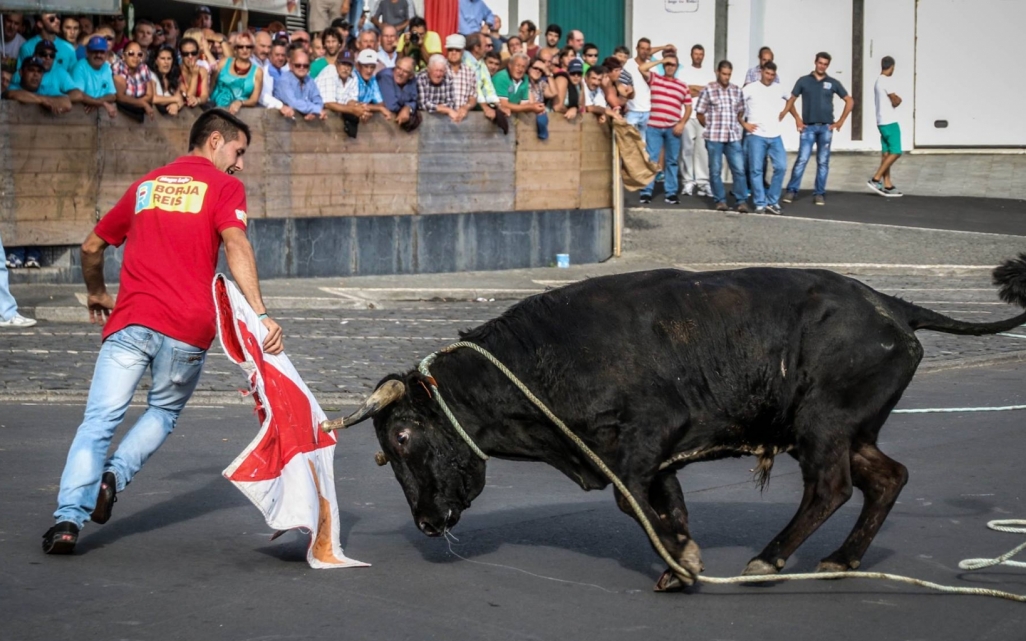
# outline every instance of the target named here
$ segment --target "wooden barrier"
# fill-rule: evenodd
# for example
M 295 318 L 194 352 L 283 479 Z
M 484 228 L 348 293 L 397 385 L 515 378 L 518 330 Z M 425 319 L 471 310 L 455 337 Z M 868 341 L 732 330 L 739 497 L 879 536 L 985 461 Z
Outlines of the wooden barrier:
M 441 116 L 427 116 L 418 130 L 410 135 L 378 117 L 360 125 L 357 139 L 348 138 L 338 117 L 313 122 L 285 120 L 277 111 L 246 109 L 239 114 L 254 131 L 240 177 L 246 185 L 249 218 L 302 218 L 612 208 L 612 149 L 609 129 L 589 116 L 571 124 L 557 115 L 550 115 L 549 140 L 539 141 L 533 116 L 517 116 L 507 137 L 477 112 L 458 125 Z M 85 114 L 80 108 L 57 118 L 36 107 L 2 100 L 0 106 L 0 234 L 6 246 L 79 244 L 98 219 L 144 174 L 187 152 L 188 133 L 195 116 L 157 117 L 140 124 L 122 116 L 111 119 L 104 113 Z

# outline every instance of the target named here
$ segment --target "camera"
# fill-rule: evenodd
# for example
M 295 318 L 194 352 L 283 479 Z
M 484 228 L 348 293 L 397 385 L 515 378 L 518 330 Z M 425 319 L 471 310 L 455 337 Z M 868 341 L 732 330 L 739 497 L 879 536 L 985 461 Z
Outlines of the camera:
M 421 43 L 421 38 L 420 34 L 411 31 L 409 35 L 409 40 L 411 44 L 419 46 Z

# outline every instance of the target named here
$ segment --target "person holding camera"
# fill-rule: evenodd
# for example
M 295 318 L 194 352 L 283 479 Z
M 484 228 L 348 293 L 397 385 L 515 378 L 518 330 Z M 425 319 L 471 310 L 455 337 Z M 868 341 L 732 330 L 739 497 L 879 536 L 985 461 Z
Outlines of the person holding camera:
M 408 31 L 399 37 L 397 48 L 401 55 L 411 57 L 415 64 L 415 69 L 420 70 L 425 69 L 431 54 L 442 54 L 442 42 L 438 33 L 434 31 L 429 31 L 427 23 L 423 17 L 415 16 L 409 20 Z

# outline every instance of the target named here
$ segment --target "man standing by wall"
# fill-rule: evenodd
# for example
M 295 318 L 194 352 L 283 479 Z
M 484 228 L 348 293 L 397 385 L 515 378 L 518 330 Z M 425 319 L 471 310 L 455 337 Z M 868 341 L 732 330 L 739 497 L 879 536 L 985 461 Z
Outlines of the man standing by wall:
M 830 147 L 833 133 L 840 130 L 854 106 L 854 101 L 840 82 L 826 73 L 831 61 L 830 53 L 821 52 L 816 55 L 814 72 L 798 79 L 792 91 L 792 95 L 780 115 L 781 120 L 792 108 L 798 97 L 802 97 L 802 114 L 796 125 L 800 134 L 800 149 L 783 199 L 783 203 L 791 203 L 797 196 L 805 169 L 815 144 L 817 151 L 817 169 L 814 191 L 814 205 L 824 205 L 826 185 L 829 171 Z M 834 121 L 833 98 L 835 94 L 844 100 L 844 108 L 839 119 Z
M 704 138 L 709 158 L 709 170 L 712 193 L 716 211 L 728 211 L 725 189 L 722 179 L 722 161 L 725 154 L 733 180 L 732 189 L 738 213 L 750 213 L 746 204 L 747 188 L 742 148 L 742 128 L 739 121 L 744 112 L 744 99 L 740 88 L 730 82 L 732 74 L 732 64 L 724 59 L 717 65 L 717 80 L 704 88 L 699 96 L 695 110 L 705 129 Z
M 709 184 L 709 160 L 704 141 L 704 125 L 696 118 L 690 118 L 686 123 L 684 133 L 681 139 L 681 160 L 683 184 L 682 193 L 689 196 L 696 192 L 701 197 L 712 196 Z M 703 88 L 716 81 L 716 76 L 711 67 L 703 67 L 705 53 L 702 45 L 695 43 L 690 52 L 691 64 L 681 66 L 677 77 L 689 85 L 693 102 L 696 101 Z
M 190 133 L 189 154 L 137 180 L 82 244 L 82 270 L 87 287 L 91 322 L 104 324 L 104 341 L 97 360 L 84 417 L 71 446 L 61 481 L 54 526 L 43 535 L 43 550 L 49 554 L 72 554 L 81 528 L 87 520 L 105 524 L 117 496 L 173 430 L 180 413 L 196 387 L 208 349 L 214 338 L 216 315 L 210 289 L 222 241 L 229 268 L 243 294 L 268 331 L 262 348 L 271 355 L 283 351 L 281 327 L 267 315 L 261 296 L 253 252 L 246 235 L 247 218 L 244 185 L 232 175 L 243 169 L 243 155 L 250 141 L 249 126 L 226 112 L 215 108 L 198 117 Z M 146 411 L 123 438 L 113 457 L 106 458 L 111 440 L 146 369 L 150 369 L 153 381 Z M 120 246 L 126 242 L 117 305 L 106 291 L 103 275 L 103 253 L 109 245 Z
M 786 154 L 782 140 L 779 114 L 789 97 L 786 90 L 776 81 L 777 67 L 773 61 L 765 61 L 761 66 L 761 80 L 744 86 L 742 91 L 745 101 L 745 115 L 739 119 L 747 134 L 746 149 L 748 172 L 748 182 L 752 192 L 756 213 L 782 214 L 779 203 L 786 167 Z M 768 191 L 765 185 L 765 168 L 767 156 L 772 164 L 773 176 Z
M 892 56 L 886 56 L 881 59 L 882 71 L 875 84 L 876 117 L 882 145 L 882 157 L 880 166 L 875 174 L 867 183 L 870 189 L 886 197 L 899 197 L 903 195 L 892 183 L 890 171 L 892 166 L 901 156 L 901 133 L 896 111 L 902 100 L 894 91 L 893 77 L 895 62 Z
M 668 45 L 652 48 L 650 39 L 640 38 L 636 47 L 636 57 L 630 60 L 624 65 L 623 70 L 630 78 L 633 89 L 633 94 L 627 104 L 626 121 L 637 129 L 641 135 L 642 139 L 646 139 L 646 130 L 651 110 L 651 90 L 648 83 L 640 70 L 641 66 L 646 64 L 650 61 L 653 54 L 672 47 Z
M 665 203 L 673 205 L 679 204 L 678 193 L 678 161 L 680 154 L 680 142 L 686 123 L 690 118 L 692 109 L 690 91 L 688 85 L 674 77 L 679 65 L 675 52 L 669 52 L 658 61 L 650 61 L 639 68 L 651 90 L 651 112 L 646 134 L 646 147 L 650 159 L 656 159 L 665 149 Z M 650 203 L 655 183 L 655 179 L 641 191 L 640 204 Z M 653 68 L 661 64 L 665 71 L 665 76 L 655 73 Z

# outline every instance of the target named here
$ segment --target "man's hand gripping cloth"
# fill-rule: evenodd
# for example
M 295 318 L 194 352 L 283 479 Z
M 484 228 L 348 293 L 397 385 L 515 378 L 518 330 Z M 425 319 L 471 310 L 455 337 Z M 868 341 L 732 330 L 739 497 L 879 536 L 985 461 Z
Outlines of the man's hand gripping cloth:
M 213 289 L 221 344 L 228 357 L 240 366 L 247 375 L 260 423 L 259 434 L 222 473 L 258 507 L 269 526 L 279 532 L 299 528 L 312 533 L 306 559 L 312 568 L 365 567 L 370 565 L 345 557 L 339 539 L 339 519 L 333 472 L 335 437 L 318 428 L 327 417 L 286 355 L 267 355 L 261 347 L 267 330 L 236 286 L 220 274 L 214 278 Z

